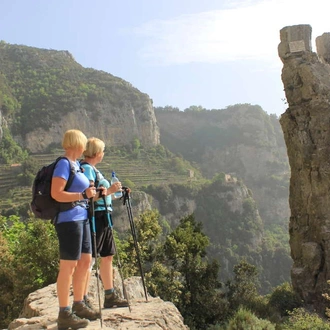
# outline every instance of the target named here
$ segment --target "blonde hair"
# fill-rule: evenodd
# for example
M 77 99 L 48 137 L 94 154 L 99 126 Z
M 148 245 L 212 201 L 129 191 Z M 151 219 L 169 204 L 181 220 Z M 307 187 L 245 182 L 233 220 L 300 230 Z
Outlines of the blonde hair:
M 99 153 L 103 152 L 105 147 L 105 143 L 101 140 L 97 138 L 93 137 L 92 137 L 88 139 L 86 146 L 86 148 L 83 154 L 85 157 L 92 158 L 96 156 Z
M 63 137 L 62 144 L 63 149 L 67 149 L 72 148 L 74 149 L 82 147 L 86 148 L 87 138 L 84 133 L 79 130 L 73 129 L 66 131 Z

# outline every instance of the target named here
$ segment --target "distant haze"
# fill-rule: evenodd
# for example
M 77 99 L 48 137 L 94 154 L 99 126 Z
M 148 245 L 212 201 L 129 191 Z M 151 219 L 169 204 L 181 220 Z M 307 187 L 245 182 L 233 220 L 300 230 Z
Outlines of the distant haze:
M 311 2 L 303 0 L 248 0 L 244 1 L 194 0 L 127 0 L 119 1 L 99 0 L 92 4 L 87 0 L 46 1 L 38 0 L 1 0 L 0 5 L 0 21 L 1 39 L 7 42 L 57 50 L 69 50 L 80 64 L 111 73 L 128 81 L 152 98 L 155 106 L 171 105 L 183 110 L 191 105 L 200 105 L 208 109 L 220 109 L 232 104 L 243 103 L 259 104 L 266 112 L 279 115 L 285 111 L 286 107 L 281 76 L 282 64 L 277 55 L 277 46 L 279 42 L 279 30 L 285 26 L 300 24 L 310 24 L 313 29 L 313 42 L 317 36 L 330 31 L 330 25 L 328 17 L 330 2 L 326 0 L 315 0 Z

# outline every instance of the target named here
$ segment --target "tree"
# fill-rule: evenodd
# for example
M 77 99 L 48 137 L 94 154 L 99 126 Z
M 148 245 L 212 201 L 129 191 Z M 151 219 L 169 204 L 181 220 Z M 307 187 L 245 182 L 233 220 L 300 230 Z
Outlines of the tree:
M 9 250 L 8 243 L 6 239 L 0 230 L 0 265 L 1 263 L 0 272 L 0 328 L 7 328 L 10 321 L 12 321 L 14 315 L 11 313 L 12 307 L 12 302 L 14 299 L 14 284 L 15 274 L 14 270 L 11 266 L 13 257 Z
M 206 249 L 209 244 L 209 239 L 202 231 L 202 224 L 196 222 L 192 214 L 180 220 L 180 224 L 171 234 L 167 236 L 164 248 L 166 262 L 169 264 L 169 268 L 176 271 L 181 282 L 182 286 L 180 295 L 176 304 L 185 319 L 185 321 L 191 329 L 206 329 L 207 325 L 216 323 L 226 318 L 228 311 L 228 305 L 219 289 L 221 288 L 221 284 L 218 279 L 219 265 L 216 261 L 209 262 L 206 258 Z
M 140 141 L 137 137 L 133 139 L 132 144 L 132 149 L 135 150 L 136 150 L 140 149 L 141 145 Z
M 200 105 L 198 106 L 195 105 L 194 105 L 190 106 L 191 107 L 185 109 L 184 112 L 192 111 L 193 112 L 198 112 L 205 111 L 207 110 Z
M 26 222 L 22 222 L 17 216 L 4 217 L 0 215 L 0 262 L 1 266 L 0 275 L 0 327 L 2 328 L 4 322 L 18 317 L 23 305 L 24 300 L 29 293 L 55 282 L 58 269 L 58 243 L 54 227 L 51 223 L 33 218 L 28 219 Z M 7 302 L 4 303 L 2 299 Z
M 230 308 L 232 311 L 237 310 L 240 306 L 244 306 L 249 308 L 251 303 L 258 297 L 257 287 L 259 286 L 258 278 L 258 273 L 257 268 L 253 265 L 249 264 L 245 259 L 242 259 L 240 263 L 235 266 L 233 271 L 235 275 L 233 281 L 229 281 L 225 284 L 228 288 L 228 292 L 227 296 L 230 304 Z
M 168 106 L 162 107 L 154 107 L 154 110 L 157 111 L 163 111 L 174 112 L 178 112 L 181 110 L 177 107 L 175 107 L 167 105 Z
M 0 163 L 11 164 L 9 163 L 19 162 L 27 158 L 28 155 L 26 151 L 23 151 L 21 147 L 15 142 L 10 133 L 8 128 L 4 128 L 6 129 L 3 129 L 3 136 L 1 141 L 0 142 Z
M 32 185 L 33 181 L 38 170 L 40 166 L 39 165 L 37 161 L 37 160 L 32 157 L 28 157 L 27 159 L 22 162 L 21 171 L 21 172 L 18 176 L 19 185 L 26 186 Z
M 149 293 L 173 302 L 178 308 L 191 329 L 206 329 L 207 325 L 223 321 L 228 316 L 228 305 L 223 294 L 220 290 L 221 284 L 218 279 L 219 266 L 216 261 L 209 262 L 206 258 L 206 249 L 209 244 L 209 239 L 202 231 L 202 224 L 196 222 L 193 215 L 188 216 L 180 220 L 180 224 L 163 240 L 161 234 L 163 229 L 160 225 L 160 216 L 157 210 L 145 211 L 135 223 L 139 249 Z M 120 258 L 125 261 L 125 271 L 125 275 L 140 275 L 136 262 L 137 257 L 132 236 L 130 235 L 127 242 L 120 242 Z
M 135 239 L 138 246 L 138 250 L 140 254 L 140 258 L 145 272 L 150 270 L 151 264 L 157 260 L 159 244 L 160 244 L 160 236 L 162 229 L 159 223 L 160 215 L 157 209 L 153 210 L 148 210 L 141 214 L 138 219 L 135 219 L 134 226 L 136 237 L 134 238 L 131 231 L 129 234 L 126 241 L 118 241 L 116 244 L 120 253 L 120 258 L 124 266 L 124 272 L 126 276 L 139 275 L 139 268 L 137 262 L 137 252 L 135 248 Z

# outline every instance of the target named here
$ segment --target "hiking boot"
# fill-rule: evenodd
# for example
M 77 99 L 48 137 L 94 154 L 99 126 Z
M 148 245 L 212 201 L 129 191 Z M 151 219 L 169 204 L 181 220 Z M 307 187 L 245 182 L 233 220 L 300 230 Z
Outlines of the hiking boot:
M 87 307 L 93 310 L 95 310 L 90 299 L 87 297 L 85 299 L 84 297 L 84 302 Z
M 128 307 L 129 305 L 127 300 L 120 297 L 119 296 L 116 292 L 115 290 L 113 293 L 106 295 L 105 294 L 104 304 L 104 308 L 121 307 Z
M 92 309 L 90 309 L 83 301 L 81 302 L 74 302 L 72 306 L 72 310 L 77 316 L 81 318 L 85 318 L 92 321 L 97 319 L 100 318 L 100 313 Z
M 85 305 L 89 308 L 95 312 L 100 314 L 101 316 L 99 309 L 94 308 L 94 307 L 90 299 L 87 297 L 88 298 L 84 298 Z
M 77 316 L 70 310 L 66 310 L 64 311 L 60 311 L 59 313 L 57 322 L 58 330 L 65 330 L 70 329 L 68 328 L 75 329 L 84 328 L 88 326 L 89 322 L 87 319 L 82 319 Z

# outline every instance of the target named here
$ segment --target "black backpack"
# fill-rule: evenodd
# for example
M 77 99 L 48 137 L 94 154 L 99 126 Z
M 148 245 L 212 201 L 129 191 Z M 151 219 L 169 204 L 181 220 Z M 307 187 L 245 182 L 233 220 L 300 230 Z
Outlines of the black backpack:
M 32 200 L 30 204 L 31 209 L 34 214 L 38 218 L 45 220 L 54 220 L 59 212 L 68 210 L 74 207 L 75 203 L 71 202 L 67 203 L 61 203 L 57 201 L 51 197 L 51 184 L 53 172 L 56 165 L 59 160 L 63 159 L 67 159 L 70 165 L 70 172 L 69 177 L 66 184 L 65 189 L 66 191 L 71 186 L 74 176 L 76 172 L 74 167 L 69 160 L 65 157 L 59 157 L 52 163 L 48 165 L 42 167 L 37 173 L 33 183 L 32 190 Z

